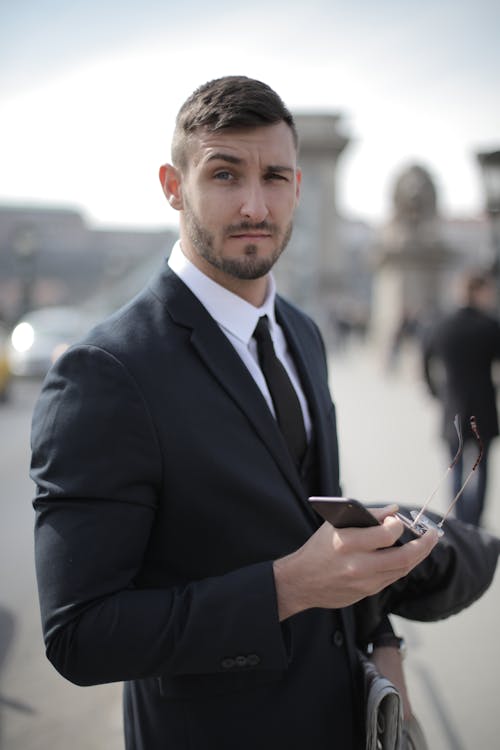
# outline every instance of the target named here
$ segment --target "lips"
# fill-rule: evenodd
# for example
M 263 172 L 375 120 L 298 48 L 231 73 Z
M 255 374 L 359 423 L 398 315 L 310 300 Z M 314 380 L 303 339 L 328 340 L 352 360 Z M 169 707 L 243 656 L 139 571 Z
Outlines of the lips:
M 233 239 L 237 239 L 252 240 L 256 241 L 271 238 L 275 233 L 276 229 L 271 225 L 266 223 L 258 224 L 253 226 L 242 222 L 239 226 L 234 225 L 226 227 L 226 236 Z
M 240 234 L 231 234 L 230 237 L 240 239 L 265 239 L 273 236 L 269 233 L 242 233 Z

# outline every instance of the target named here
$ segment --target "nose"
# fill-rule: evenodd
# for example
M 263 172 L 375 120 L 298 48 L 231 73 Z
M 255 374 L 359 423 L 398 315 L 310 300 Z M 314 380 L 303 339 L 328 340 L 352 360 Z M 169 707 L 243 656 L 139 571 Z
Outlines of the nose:
M 240 208 L 240 214 L 244 217 L 256 223 L 265 220 L 269 213 L 264 189 L 260 182 L 253 182 L 245 186 L 245 188 Z

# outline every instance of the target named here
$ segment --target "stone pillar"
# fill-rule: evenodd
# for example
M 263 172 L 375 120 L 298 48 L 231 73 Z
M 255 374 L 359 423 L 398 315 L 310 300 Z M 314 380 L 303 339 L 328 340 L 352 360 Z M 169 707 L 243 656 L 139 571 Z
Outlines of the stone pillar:
M 338 131 L 339 116 L 331 114 L 301 114 L 295 116 L 299 137 L 299 164 L 302 169 L 301 197 L 295 218 L 293 235 L 288 247 L 275 268 L 280 290 L 289 298 L 312 315 L 323 328 L 327 324 L 329 314 L 326 305 L 330 290 L 345 267 L 345 261 L 337 241 L 337 223 L 335 175 L 338 158 L 348 142 L 348 138 Z

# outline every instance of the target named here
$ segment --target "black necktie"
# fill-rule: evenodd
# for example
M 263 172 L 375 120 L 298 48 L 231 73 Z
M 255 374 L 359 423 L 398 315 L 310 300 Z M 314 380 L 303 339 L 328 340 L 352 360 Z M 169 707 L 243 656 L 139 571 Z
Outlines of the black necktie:
M 253 335 L 256 340 L 260 367 L 266 380 L 274 406 L 278 423 L 288 445 L 290 451 L 297 465 L 300 465 L 306 449 L 307 441 L 301 406 L 294 387 L 283 365 L 276 355 L 269 329 L 267 316 L 260 317 Z

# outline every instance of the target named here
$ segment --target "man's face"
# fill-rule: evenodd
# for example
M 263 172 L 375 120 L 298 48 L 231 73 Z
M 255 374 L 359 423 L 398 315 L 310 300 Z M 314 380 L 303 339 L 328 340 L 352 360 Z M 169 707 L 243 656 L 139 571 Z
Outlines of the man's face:
M 272 125 L 242 130 L 225 130 L 214 133 L 203 131 L 193 136 L 188 145 L 187 166 L 180 177 L 181 207 L 181 238 L 184 252 L 198 267 L 224 286 L 232 289 L 234 280 L 253 280 L 263 277 L 272 267 L 285 247 L 291 235 L 293 216 L 299 194 L 300 174 L 296 165 L 296 150 L 290 128 L 283 122 Z

